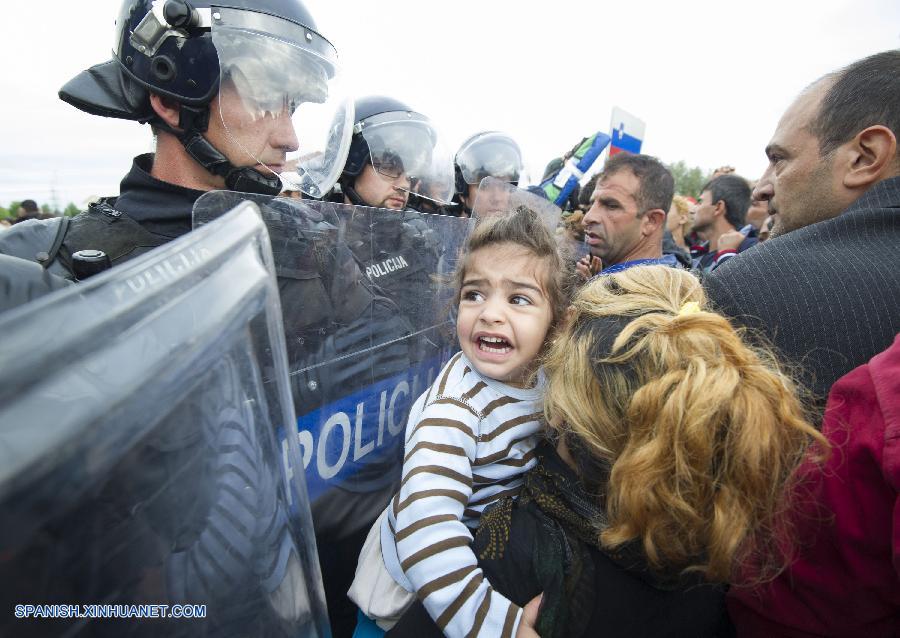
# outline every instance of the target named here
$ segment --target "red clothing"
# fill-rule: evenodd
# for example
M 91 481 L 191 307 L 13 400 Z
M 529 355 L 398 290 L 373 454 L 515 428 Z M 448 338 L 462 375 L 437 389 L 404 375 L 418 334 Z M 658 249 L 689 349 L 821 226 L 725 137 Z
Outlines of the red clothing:
M 727 604 L 739 638 L 762 636 L 864 636 L 868 638 L 900 635 L 900 503 L 900 335 L 891 347 L 837 381 L 830 390 L 822 431 L 834 448 L 823 472 L 809 463 L 802 470 L 811 481 L 816 500 L 798 508 L 798 539 L 802 545 L 797 561 L 773 582 L 751 591 L 732 589 Z

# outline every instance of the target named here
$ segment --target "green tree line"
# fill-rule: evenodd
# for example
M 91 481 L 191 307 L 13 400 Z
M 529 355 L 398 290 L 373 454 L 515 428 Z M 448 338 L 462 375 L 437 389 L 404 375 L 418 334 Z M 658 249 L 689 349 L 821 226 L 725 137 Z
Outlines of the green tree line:
M 711 177 L 714 171 L 701 169 L 700 167 L 690 167 L 682 160 L 667 165 L 672 173 L 675 180 L 675 193 L 677 194 L 699 198 L 703 186 Z
M 71 217 L 77 215 L 82 209 L 70 201 L 63 209 L 55 209 L 46 203 L 40 206 L 41 212 L 47 215 L 62 216 L 67 216 Z M 0 206 L 0 219 L 13 219 L 17 217 L 17 213 L 22 201 L 13 201 L 6 207 Z

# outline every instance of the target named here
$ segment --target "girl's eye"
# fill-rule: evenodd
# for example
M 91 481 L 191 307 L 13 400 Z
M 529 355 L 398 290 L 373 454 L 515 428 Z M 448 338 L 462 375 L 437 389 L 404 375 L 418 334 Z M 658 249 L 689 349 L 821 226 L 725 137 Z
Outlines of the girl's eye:
M 483 298 L 480 292 L 473 290 L 465 291 L 462 296 L 462 299 L 468 301 L 479 301 Z
M 527 297 L 523 295 L 515 295 L 510 298 L 510 302 L 514 305 L 531 305 L 531 300 Z

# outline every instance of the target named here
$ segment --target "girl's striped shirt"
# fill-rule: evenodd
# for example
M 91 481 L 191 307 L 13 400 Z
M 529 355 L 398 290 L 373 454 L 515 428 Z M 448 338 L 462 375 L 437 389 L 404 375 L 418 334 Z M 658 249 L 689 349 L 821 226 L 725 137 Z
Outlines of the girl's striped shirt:
M 544 378 L 541 372 L 535 387 L 526 389 L 512 387 L 479 374 L 462 352 L 452 357 L 432 386 L 414 404 L 407 424 L 402 484 L 399 492 L 391 502 L 381 532 L 383 557 L 389 572 L 399 584 L 416 593 L 446 636 L 514 636 L 522 610 L 494 590 L 484 578 L 470 545 L 483 509 L 505 496 L 517 494 L 524 473 L 535 465 L 534 450 L 541 427 Z

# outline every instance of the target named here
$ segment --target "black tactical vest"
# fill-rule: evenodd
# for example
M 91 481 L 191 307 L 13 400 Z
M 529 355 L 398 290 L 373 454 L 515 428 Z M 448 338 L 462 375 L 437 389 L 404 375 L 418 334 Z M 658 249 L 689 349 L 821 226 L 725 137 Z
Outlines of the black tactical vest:
M 134 258 L 167 242 L 169 238 L 149 232 L 129 216 L 113 208 L 115 197 L 101 200 L 90 205 L 88 210 L 71 219 L 58 250 L 57 258 L 68 272 L 72 273 L 72 255 L 80 250 L 90 249 L 103 251 L 109 258 L 112 265 Z M 50 261 L 55 257 L 51 253 Z

